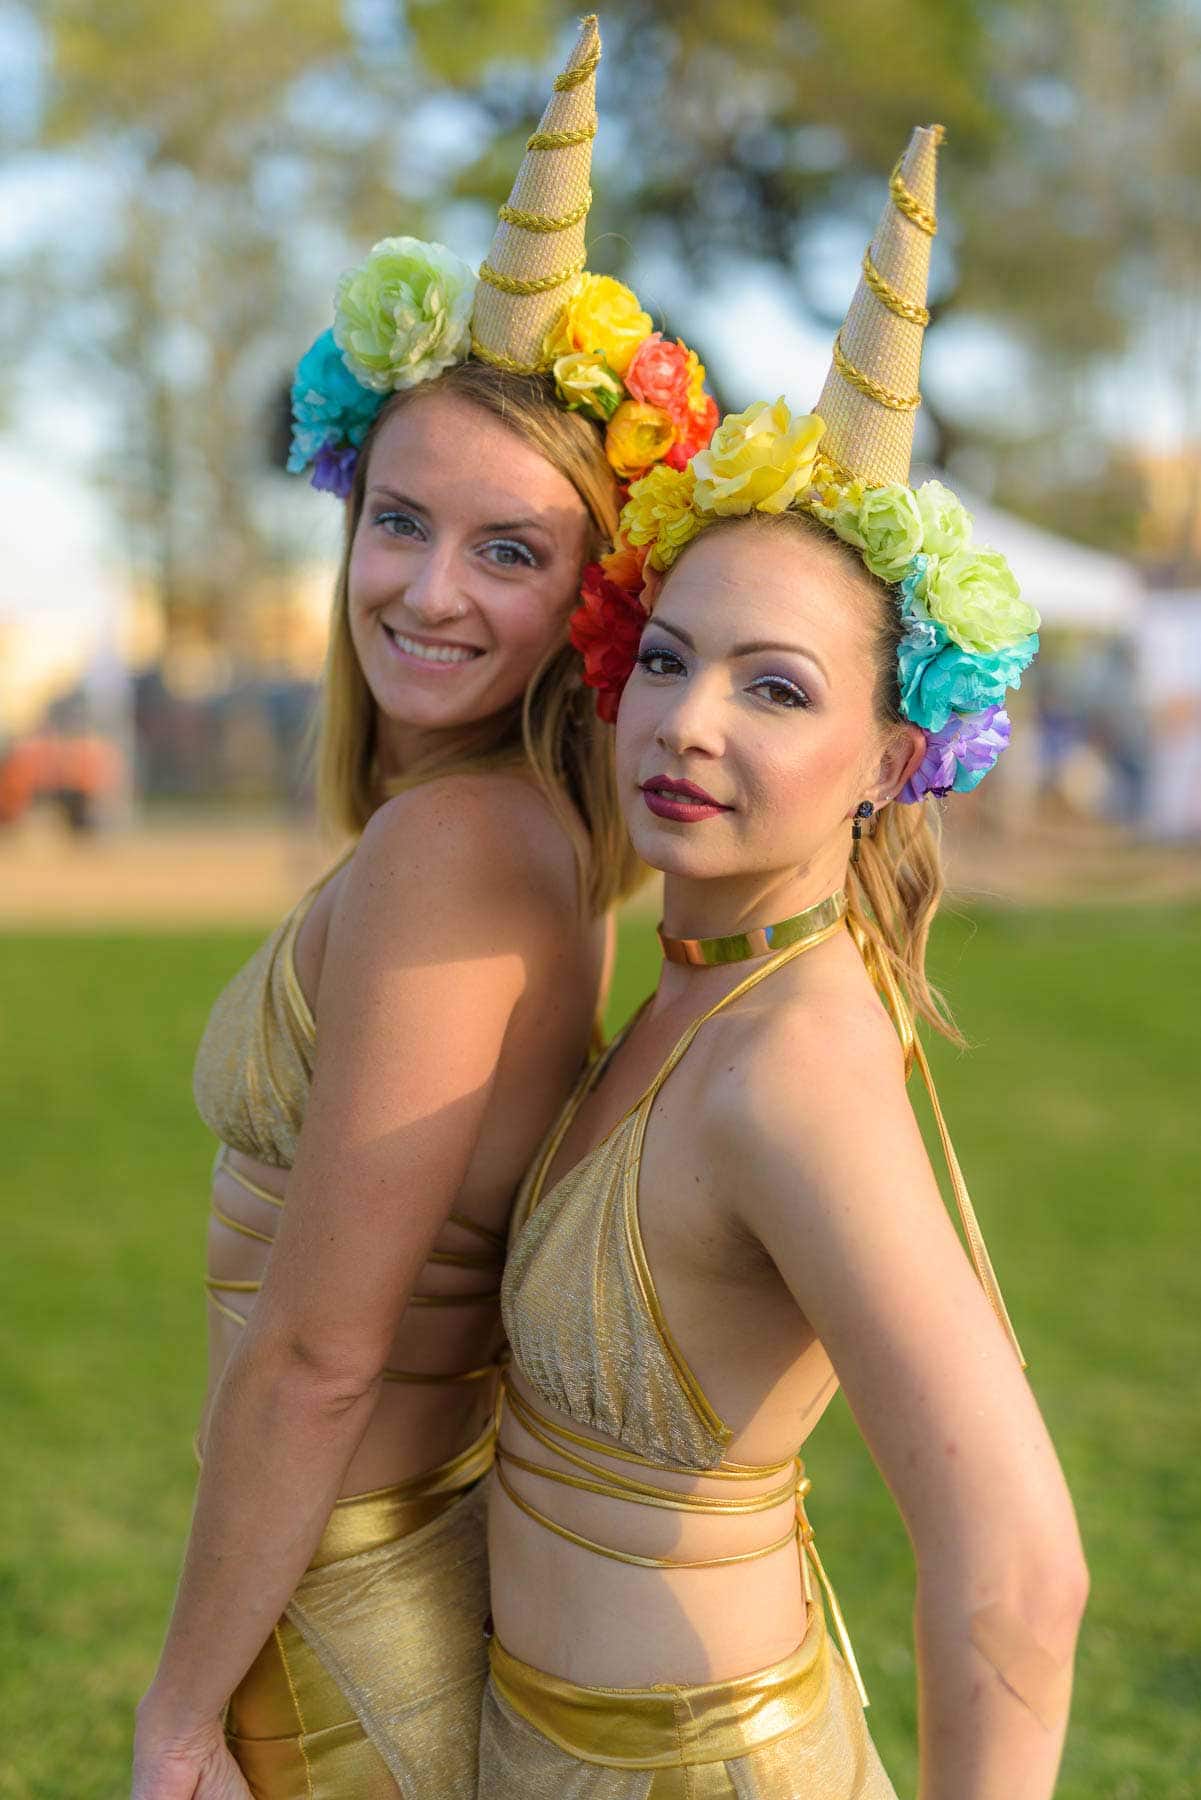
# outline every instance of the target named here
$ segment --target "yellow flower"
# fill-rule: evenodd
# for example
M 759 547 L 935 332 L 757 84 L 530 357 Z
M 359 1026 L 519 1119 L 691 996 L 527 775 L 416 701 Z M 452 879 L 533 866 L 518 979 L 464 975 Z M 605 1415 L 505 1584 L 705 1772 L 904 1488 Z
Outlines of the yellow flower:
M 674 441 L 675 431 L 671 420 L 660 408 L 639 401 L 627 400 L 620 405 L 610 421 L 606 432 L 605 449 L 609 463 L 620 478 L 627 480 L 642 475 L 666 453 Z
M 623 377 L 641 343 L 652 333 L 652 322 L 628 287 L 613 278 L 586 273 L 558 319 L 547 334 L 544 344 L 544 355 L 549 362 L 575 351 L 600 354 L 616 374 Z
M 604 424 L 625 398 L 623 386 L 601 355 L 589 352 L 570 352 L 556 359 L 553 366 L 553 375 L 559 397 L 570 410 L 578 410 Z
M 631 486 L 629 499 L 621 514 L 621 534 L 632 546 L 651 545 L 647 561 L 652 568 L 663 570 L 670 568 L 684 546 L 701 528 L 702 522 L 692 507 L 695 479 L 690 466 L 680 472 L 660 462 Z
M 687 354 L 688 386 L 688 400 L 689 410 L 695 413 L 701 410 L 705 401 L 704 386 L 706 379 L 706 370 L 695 350 L 688 349 Z
M 730 415 L 719 425 L 707 449 L 697 453 L 692 462 L 696 477 L 695 504 L 700 511 L 721 516 L 741 515 L 756 509 L 771 513 L 784 512 L 811 478 L 825 422 L 816 414 L 793 416 L 782 397 L 773 405 L 756 403 L 742 413 Z

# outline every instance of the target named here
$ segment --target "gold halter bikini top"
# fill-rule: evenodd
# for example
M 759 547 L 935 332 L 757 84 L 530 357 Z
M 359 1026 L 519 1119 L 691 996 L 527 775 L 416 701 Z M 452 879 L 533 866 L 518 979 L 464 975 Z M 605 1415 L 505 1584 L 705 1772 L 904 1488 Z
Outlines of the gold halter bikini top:
M 807 1602 L 810 1563 L 825 1593 L 844 1657 L 867 1703 L 842 1614 L 817 1552 L 804 1504 L 811 1485 L 799 1455 L 771 1465 L 745 1465 L 724 1459 L 734 1433 L 710 1404 L 667 1324 L 647 1259 L 638 1221 L 639 1168 L 648 1122 L 659 1092 L 706 1022 L 797 956 L 848 927 L 900 1033 L 908 1075 L 915 1061 L 925 1078 L 975 1269 L 1020 1357 L 931 1079 L 930 1070 L 901 993 L 871 941 L 855 922 L 839 920 L 767 960 L 686 1029 L 646 1092 L 598 1144 L 544 1194 L 545 1176 L 574 1118 L 630 1026 L 583 1078 L 535 1160 L 516 1202 L 502 1290 L 502 1315 L 514 1362 L 524 1381 L 553 1412 L 615 1441 L 603 1444 L 573 1431 L 532 1404 L 505 1379 L 504 1400 L 524 1432 L 567 1467 L 547 1465 L 498 1445 L 496 1467 L 499 1484 L 522 1513 L 569 1542 L 612 1559 L 648 1568 L 701 1568 L 752 1560 L 798 1542 Z M 784 1536 L 755 1550 L 689 1561 L 632 1554 L 582 1536 L 548 1516 L 514 1488 L 507 1465 L 548 1481 L 635 1504 L 694 1514 L 745 1514 L 771 1510 L 795 1496 L 795 1523 Z M 656 1472 L 699 1475 L 729 1485 L 730 1498 L 680 1493 L 654 1482 Z M 746 1494 L 738 1485 L 770 1479 L 769 1491 Z M 632 1473 L 619 1473 L 596 1460 L 598 1455 L 622 1462 Z
M 306 1108 L 315 1059 L 316 1023 L 295 971 L 295 945 L 300 928 L 317 896 L 346 860 L 346 856 L 315 884 L 223 991 L 213 1009 L 199 1047 L 194 1072 L 194 1094 L 201 1117 L 222 1143 L 215 1166 L 257 1199 L 279 1210 L 285 1202 L 229 1162 L 227 1146 L 267 1165 L 285 1170 L 292 1166 Z M 492 1271 L 499 1277 L 504 1255 L 504 1237 L 454 1211 L 449 1220 L 482 1242 L 480 1250 L 434 1250 L 426 1261 L 440 1265 Z M 255 1294 L 262 1288 L 260 1280 L 224 1280 L 207 1274 L 204 1284 L 215 1311 L 242 1327 L 245 1316 L 221 1299 L 220 1294 Z M 475 1381 L 489 1376 L 498 1365 L 492 1362 L 476 1368 L 439 1374 L 386 1369 L 384 1378 L 393 1382 L 441 1385 Z M 498 1284 L 480 1292 L 411 1296 L 409 1304 L 418 1308 L 481 1305 L 497 1300 Z M 254 1229 L 222 1210 L 214 1199 L 212 1213 L 224 1227 L 266 1246 L 273 1241 L 271 1234 Z

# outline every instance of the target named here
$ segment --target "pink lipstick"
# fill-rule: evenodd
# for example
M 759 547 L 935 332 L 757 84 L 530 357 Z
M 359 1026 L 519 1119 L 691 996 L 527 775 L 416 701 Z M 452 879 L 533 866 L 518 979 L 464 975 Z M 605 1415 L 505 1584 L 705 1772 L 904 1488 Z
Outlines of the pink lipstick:
M 683 823 L 699 822 L 733 809 L 722 804 L 695 783 L 658 775 L 640 785 L 646 806 L 655 816 Z

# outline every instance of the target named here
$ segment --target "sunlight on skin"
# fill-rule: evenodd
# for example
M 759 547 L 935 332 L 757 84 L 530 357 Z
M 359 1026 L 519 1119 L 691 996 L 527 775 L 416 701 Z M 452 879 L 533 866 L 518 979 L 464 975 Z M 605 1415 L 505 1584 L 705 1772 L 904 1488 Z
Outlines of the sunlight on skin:
M 588 511 L 570 481 L 498 419 L 461 397 L 432 394 L 410 401 L 387 420 L 372 450 L 366 499 L 353 544 L 349 570 L 349 616 L 352 641 L 380 716 L 380 760 L 385 775 L 399 774 L 423 747 L 428 735 L 470 725 L 499 712 L 517 699 L 574 606 L 589 528 Z M 429 660 L 430 650 L 451 652 L 454 660 Z

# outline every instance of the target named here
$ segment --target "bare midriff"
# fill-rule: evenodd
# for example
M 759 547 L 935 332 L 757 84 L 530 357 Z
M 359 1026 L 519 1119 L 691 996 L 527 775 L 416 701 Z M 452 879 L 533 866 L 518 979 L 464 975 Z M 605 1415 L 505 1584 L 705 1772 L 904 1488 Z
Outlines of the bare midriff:
M 761 1670 L 796 1650 L 806 1634 L 806 1580 L 795 1527 L 796 1501 L 791 1495 L 765 1511 L 700 1516 L 649 1505 L 638 1505 L 546 1481 L 506 1462 L 507 1477 L 518 1494 L 571 1532 L 628 1554 L 711 1565 L 699 1568 L 645 1568 L 582 1548 L 527 1517 L 505 1492 L 494 1492 L 488 1524 L 496 1634 L 510 1653 L 537 1668 L 586 1686 L 621 1687 L 724 1680 Z M 632 1474 L 629 1461 L 605 1453 L 607 1439 L 554 1412 L 511 1370 L 508 1379 L 517 1398 L 589 1442 L 588 1457 L 619 1478 Z M 567 1471 L 569 1464 L 531 1436 L 506 1405 L 500 1444 L 514 1456 Z M 731 1484 L 716 1477 L 656 1469 L 653 1484 L 662 1491 L 729 1501 Z M 739 1482 L 740 1498 L 776 1492 L 789 1478 L 776 1473 Z M 745 1446 L 736 1438 L 727 1451 L 731 1461 L 763 1461 L 762 1445 Z M 713 1566 L 717 1558 L 746 1558 Z
M 414 1297 L 400 1319 L 388 1359 L 389 1370 L 403 1371 L 403 1378 L 382 1381 L 371 1420 L 347 1470 L 341 1494 L 359 1494 L 402 1482 L 456 1456 L 484 1432 L 495 1406 L 495 1362 L 504 1337 L 499 1322 L 500 1245 L 448 1219 L 436 1239 L 434 1256 L 423 1268 Z M 227 1363 L 244 1330 L 229 1314 L 250 1319 L 267 1266 L 271 1245 L 287 1195 L 289 1173 L 225 1147 L 214 1169 L 207 1249 L 209 1285 L 209 1372 L 199 1448 L 203 1455 L 204 1425 Z

